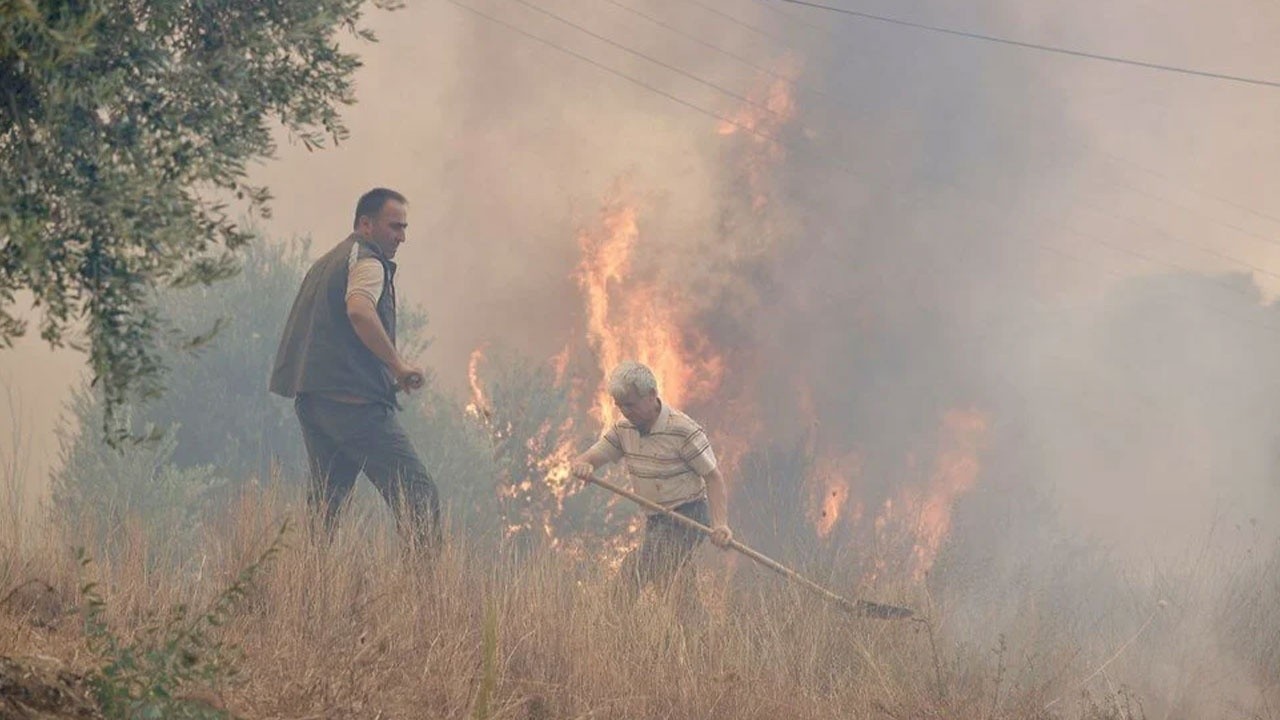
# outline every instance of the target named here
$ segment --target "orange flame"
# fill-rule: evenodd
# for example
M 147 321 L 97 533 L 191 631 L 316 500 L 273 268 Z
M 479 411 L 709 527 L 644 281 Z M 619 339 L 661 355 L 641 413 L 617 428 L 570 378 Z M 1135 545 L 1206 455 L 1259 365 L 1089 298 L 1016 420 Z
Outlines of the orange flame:
M 785 157 L 784 148 L 777 139 L 785 126 L 794 118 L 797 108 L 792 91 L 793 79 L 798 76 L 800 67 L 793 59 L 782 63 L 782 71 L 773 75 L 760 91 L 750 93 L 750 103 L 745 105 L 732 117 L 720 123 L 717 130 L 722 137 L 740 134 L 756 146 L 756 151 L 745 155 L 742 160 L 753 211 L 760 212 L 768 203 L 768 180 L 770 169 Z
M 527 467 L 517 468 L 500 493 L 523 513 L 508 519 L 510 533 L 538 533 L 559 550 L 594 557 L 614 567 L 639 543 L 644 516 L 616 497 L 608 501 L 606 521 L 612 528 L 626 522 L 626 532 L 587 540 L 578 532 L 557 538 L 554 525 L 567 500 L 579 487 L 569 479 L 569 463 L 586 438 L 616 421 L 619 415 L 607 390 L 607 375 L 621 360 L 636 359 L 654 370 L 664 402 L 681 408 L 710 399 L 725 383 L 726 351 L 715 347 L 701 331 L 681 289 L 646 275 L 637 259 L 647 246 L 640 208 L 619 185 L 604 198 L 597 218 L 575 234 L 581 254 L 574 276 L 582 296 L 586 324 L 551 362 L 555 387 L 568 391 L 570 410 L 566 419 L 546 422 L 522 442 Z M 863 454 L 822 439 L 812 390 L 805 384 L 798 395 L 801 412 L 810 422 L 805 449 L 815 464 L 803 491 L 809 494 L 808 514 L 818 537 L 831 542 L 848 532 L 895 538 L 895 557 L 905 564 L 897 570 L 920 580 L 930 571 L 951 528 L 951 515 L 956 502 L 977 483 L 988 418 L 977 410 L 951 410 L 941 417 L 932 469 L 915 471 L 915 457 L 908 457 L 908 480 L 900 491 L 880 501 L 856 497 L 855 490 L 862 485 Z M 772 170 L 785 158 L 783 145 L 775 141 L 797 110 L 788 79 L 799 74 L 794 63 L 752 95 L 752 102 L 717 130 L 742 150 L 732 160 L 740 194 L 749 204 L 756 226 L 768 225 Z M 761 433 L 765 420 L 750 390 L 750 370 L 734 365 L 731 387 L 748 389 L 735 397 L 718 397 L 716 417 L 733 418 L 732 433 L 718 433 L 714 440 L 724 468 L 737 463 Z M 472 397 L 467 412 L 485 422 L 498 440 L 509 436 L 510 429 L 493 428 L 490 401 L 479 376 L 485 353 L 477 347 L 467 368 Z M 880 510 L 862 527 L 864 501 Z M 589 371 L 582 373 L 583 347 L 590 349 Z M 876 572 L 887 568 L 884 556 L 873 559 Z
M 952 511 L 957 500 L 975 485 L 980 471 L 979 455 L 985 443 L 989 422 L 985 415 L 975 410 L 952 410 L 943 415 L 940 445 L 929 487 L 920 505 L 916 529 L 915 563 L 914 576 L 920 580 L 931 568 L 943 541 L 950 531 Z
M 908 566 L 911 577 L 917 581 L 922 581 L 932 568 L 951 527 L 951 518 L 956 502 L 976 484 L 980 470 L 979 456 L 985 444 L 989 421 L 984 413 L 972 410 L 951 410 L 945 413 L 940 423 L 938 443 L 933 468 L 926 482 L 908 484 L 893 497 L 886 499 L 873 525 L 879 543 L 897 546 L 893 539 L 904 534 L 911 544 Z M 881 556 L 875 559 L 875 575 L 887 568 L 887 561 Z M 914 457 L 908 457 L 909 468 L 914 466 Z
M 851 480 L 861 472 L 861 457 L 856 453 L 850 453 L 840 458 L 826 457 L 819 458 L 812 476 L 815 481 L 810 485 L 820 488 L 820 493 L 815 500 L 811 514 L 815 529 L 820 538 L 827 538 L 840 519 L 850 498 Z M 850 524 L 857 524 L 860 505 L 855 503 L 852 516 L 849 520 Z
M 607 391 L 607 375 L 622 360 L 633 359 L 650 366 L 657 378 L 663 400 L 676 407 L 709 397 L 719 385 L 724 365 L 720 355 L 711 350 L 704 339 L 692 332 L 678 308 L 683 305 L 673 290 L 629 277 L 632 256 L 640 238 L 637 207 L 616 197 L 603 205 L 598 227 L 582 230 L 578 237 L 583 256 L 578 268 L 577 277 L 587 308 L 587 337 L 594 351 L 602 377 L 593 414 L 606 428 L 617 420 L 617 412 Z
M 468 364 L 468 380 L 471 392 L 471 399 L 465 408 L 468 414 L 474 417 L 489 416 L 489 403 L 485 396 L 479 377 L 480 365 L 485 359 L 482 347 L 477 347 L 471 353 Z

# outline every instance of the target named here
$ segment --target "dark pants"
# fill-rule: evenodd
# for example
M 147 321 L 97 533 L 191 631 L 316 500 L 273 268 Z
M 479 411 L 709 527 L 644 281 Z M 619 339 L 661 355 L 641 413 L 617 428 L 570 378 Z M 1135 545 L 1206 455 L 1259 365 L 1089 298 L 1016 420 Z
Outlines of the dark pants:
M 661 514 L 648 515 L 642 545 L 624 559 L 618 580 L 619 599 L 628 602 L 632 601 L 646 585 L 651 585 L 662 594 L 674 594 L 681 615 L 700 614 L 702 604 L 698 601 L 693 567 L 686 567 L 703 538 L 703 534 Z M 700 499 L 675 507 L 674 511 L 706 526 L 709 521 L 708 506 L 706 500 Z
M 380 403 L 350 404 L 308 394 L 298 396 L 295 405 L 308 455 L 311 476 L 307 499 L 313 518 L 323 518 L 323 533 L 330 540 L 335 530 L 339 513 L 352 490 L 358 474 L 363 471 L 393 511 L 398 528 L 411 536 L 419 546 L 430 547 L 440 543 L 439 507 L 436 487 L 391 408 Z

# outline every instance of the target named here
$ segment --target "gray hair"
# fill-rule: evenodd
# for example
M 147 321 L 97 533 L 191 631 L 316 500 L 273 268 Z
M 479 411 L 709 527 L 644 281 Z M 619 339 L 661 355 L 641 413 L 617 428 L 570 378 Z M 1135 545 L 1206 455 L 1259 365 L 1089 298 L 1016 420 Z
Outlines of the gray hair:
M 633 361 L 624 361 L 614 368 L 609 377 L 608 388 L 610 395 L 616 399 L 625 395 L 633 388 L 639 395 L 644 395 L 657 392 L 657 382 L 653 373 L 646 365 Z

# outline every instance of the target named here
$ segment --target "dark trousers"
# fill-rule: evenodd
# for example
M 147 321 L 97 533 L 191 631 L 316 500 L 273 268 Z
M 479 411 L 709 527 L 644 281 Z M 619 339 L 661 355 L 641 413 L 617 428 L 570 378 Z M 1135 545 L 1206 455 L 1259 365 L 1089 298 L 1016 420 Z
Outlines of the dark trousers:
M 648 515 L 642 545 L 624 559 L 618 578 L 617 598 L 625 602 L 632 602 L 645 586 L 652 585 L 660 594 L 674 594 L 680 616 L 701 615 L 702 606 L 698 599 L 693 566 L 686 567 L 703 538 L 702 534 L 662 514 Z M 710 521 L 706 499 L 699 499 L 675 507 L 674 511 L 705 525 Z
M 306 393 L 295 400 L 295 410 L 301 426 L 309 462 L 311 476 L 307 494 L 308 506 L 313 518 L 322 518 L 324 536 L 330 540 L 336 528 L 339 513 L 354 487 L 358 474 L 363 471 L 391 508 L 398 528 L 420 546 L 431 547 L 440 543 L 439 506 L 436 486 L 417 454 L 409 438 L 396 418 L 394 409 L 380 403 L 350 404 Z

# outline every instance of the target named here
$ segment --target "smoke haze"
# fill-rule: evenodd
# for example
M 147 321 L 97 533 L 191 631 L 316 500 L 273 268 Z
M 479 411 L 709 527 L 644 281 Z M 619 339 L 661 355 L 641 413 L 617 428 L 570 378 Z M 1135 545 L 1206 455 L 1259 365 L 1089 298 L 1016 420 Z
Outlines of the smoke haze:
M 434 343 L 424 359 L 444 387 L 462 397 L 471 350 L 495 341 L 541 361 L 570 346 L 579 357 L 590 350 L 580 271 L 583 236 L 599 233 L 611 208 L 633 207 L 638 225 L 627 278 L 614 291 L 643 291 L 676 314 L 685 353 L 723 357 L 725 373 L 713 390 L 684 404 L 720 445 L 742 444 L 733 499 L 758 513 L 779 477 L 751 470 L 752 451 L 808 443 L 819 455 L 844 463 L 836 533 L 870 520 L 909 486 L 926 495 L 952 451 L 976 462 L 974 480 L 946 496 L 959 543 L 1009 551 L 1050 524 L 1137 559 L 1180 557 L 1217 527 L 1246 526 L 1245 539 L 1273 539 L 1280 513 L 1277 424 L 1280 317 L 1270 301 L 1280 284 L 1279 95 L 1276 90 L 1041 53 L 838 16 L 770 1 L 618 0 L 668 27 L 607 2 L 541 1 L 537 6 L 672 67 L 663 67 L 512 0 L 469 0 L 464 4 L 633 78 L 625 79 L 447 2 L 423 2 L 368 18 L 382 42 L 365 47 L 348 143 L 310 155 L 283 139 L 280 157 L 254 172 L 276 195 L 270 236 L 312 235 L 317 255 L 348 232 L 356 196 L 376 184 L 397 188 L 411 199 L 409 241 L 400 253 L 400 297 L 427 309 Z M 1280 64 L 1280 8 L 1240 1 L 1182 8 L 1123 3 L 1091 8 L 1032 2 L 861 4 L 858 8 L 940 25 L 1170 64 L 1259 77 Z M 41 352 L 26 346 L 4 361 L 43 434 L 57 394 L 70 372 L 51 373 Z M 822 470 L 810 468 L 814 493 L 826 493 Z

